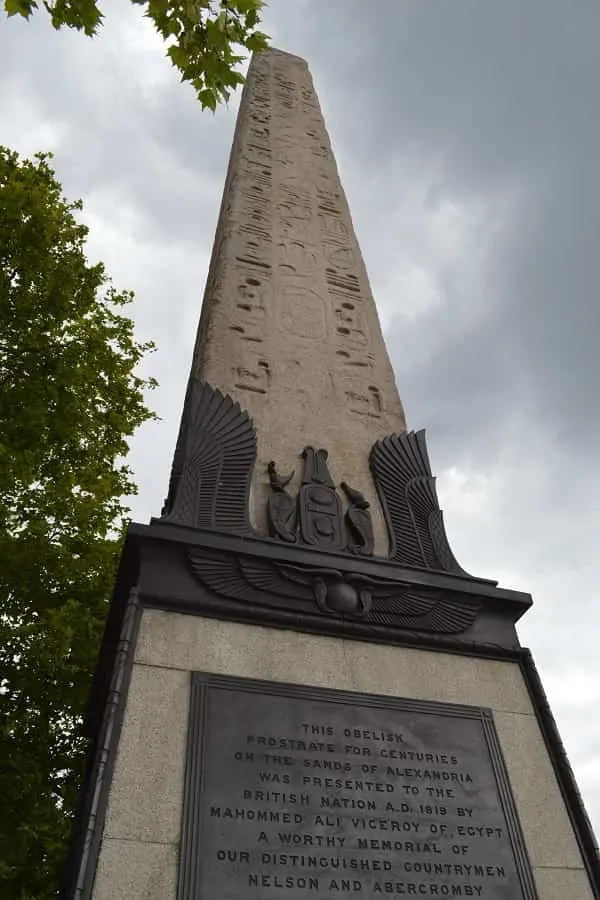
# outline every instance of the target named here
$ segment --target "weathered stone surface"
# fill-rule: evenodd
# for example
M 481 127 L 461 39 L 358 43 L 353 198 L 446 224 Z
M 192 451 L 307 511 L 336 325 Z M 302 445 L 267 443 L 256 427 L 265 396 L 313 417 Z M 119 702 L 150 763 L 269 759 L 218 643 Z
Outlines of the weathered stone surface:
M 356 641 L 184 615 L 148 609 L 143 616 L 135 661 L 148 665 L 208 671 L 260 679 L 312 684 L 317 686 L 489 707 L 496 710 L 529 714 L 533 711 L 518 668 L 510 663 Z
M 494 711 L 494 719 L 502 747 L 531 863 L 535 867 L 579 868 L 583 865 L 575 837 L 551 765 L 543 739 L 534 717 Z
M 191 670 L 195 670 L 338 689 L 491 707 L 541 900 L 555 900 L 567 896 L 580 900 L 591 898 L 582 860 L 519 669 L 516 664 L 345 640 L 147 609 L 143 614 L 125 720 L 109 804 L 109 810 L 94 900 L 106 897 L 175 897 L 174 863 L 179 834 L 184 775 L 184 753 Z M 131 865 L 123 863 L 124 854 Z
M 329 449 L 331 469 L 335 482 L 347 481 L 372 503 L 377 554 L 387 552 L 387 536 L 368 468 L 368 452 L 376 439 L 405 429 L 404 416 L 383 339 L 369 283 L 308 67 L 302 59 L 274 49 L 253 58 L 241 103 L 204 301 L 193 366 L 194 373 L 235 398 L 255 418 L 258 435 L 258 459 L 252 488 L 251 517 L 262 532 L 266 530 L 267 463 L 274 458 L 282 471 L 301 470 L 298 457 L 305 444 Z
M 582 862 L 572 829 L 519 668 L 516 664 L 456 655 L 352 641 L 151 610 L 143 614 L 135 661 L 146 665 L 204 671 L 339 689 L 487 707 L 492 709 L 532 864 L 562 868 L 582 868 Z
M 540 900 L 566 900 L 594 900 L 586 873 L 581 869 L 534 868 L 534 877 Z
M 104 838 L 94 887 L 94 900 L 175 900 L 178 862 L 177 856 L 178 850 L 176 845 L 148 843 Z
M 179 837 L 189 698 L 189 676 L 180 670 L 134 666 L 132 675 L 107 814 L 105 833 L 108 837 L 149 842 L 177 842 Z

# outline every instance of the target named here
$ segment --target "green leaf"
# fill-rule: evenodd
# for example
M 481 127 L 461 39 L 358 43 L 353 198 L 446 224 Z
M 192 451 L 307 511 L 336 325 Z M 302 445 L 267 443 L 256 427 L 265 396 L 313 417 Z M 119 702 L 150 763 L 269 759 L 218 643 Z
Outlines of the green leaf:
M 167 53 L 175 66 L 181 69 L 187 64 L 189 58 L 187 52 L 179 45 L 175 44 L 168 49 Z
M 135 4 L 145 7 L 145 15 L 152 20 L 157 31 L 168 45 L 166 52 L 172 63 L 179 71 L 182 80 L 193 86 L 203 107 L 214 111 L 218 103 L 229 100 L 230 91 L 245 81 L 237 67 L 245 60 L 247 53 L 264 50 L 267 46 L 268 36 L 257 30 L 265 3 L 261 0 L 130 0 Z M 89 36 L 95 35 L 103 23 L 103 14 L 96 0 L 43 0 L 43 5 L 55 29 L 67 27 L 82 31 Z M 4 0 L 5 10 L 10 17 L 19 14 L 27 18 L 38 7 L 37 0 Z M 238 47 L 242 53 L 233 51 Z
M 28 0 L 5 0 L 4 5 L 6 13 L 10 17 L 18 14 L 28 19 L 33 9 L 38 5 Z
M 202 108 L 209 108 L 213 113 L 216 109 L 217 103 L 217 97 L 214 91 L 210 89 L 203 89 L 198 92 L 198 97 L 202 105 Z
M 136 490 L 124 460 L 132 433 L 151 416 L 143 396 L 153 383 L 138 376 L 137 367 L 152 345 L 136 343 L 132 321 L 123 314 L 133 295 L 114 290 L 101 265 L 89 265 L 84 254 L 87 229 L 77 218 L 82 204 L 65 199 L 45 153 L 24 161 L 11 151 L 0 147 L 0 560 L 0 665 L 2 690 L 0 716 L 0 897 L 48 899 L 56 896 L 86 750 L 81 724 L 104 622 L 127 509 L 122 498 Z
M 246 44 L 247 49 L 253 52 L 259 52 L 265 50 L 268 46 L 268 35 L 260 32 L 256 32 L 247 39 Z

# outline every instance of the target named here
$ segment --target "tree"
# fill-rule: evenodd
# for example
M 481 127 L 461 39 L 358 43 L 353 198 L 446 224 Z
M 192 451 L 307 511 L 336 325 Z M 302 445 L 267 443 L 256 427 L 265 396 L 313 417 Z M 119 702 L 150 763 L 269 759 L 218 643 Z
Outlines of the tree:
M 261 10 L 266 0 L 130 0 L 145 8 L 145 15 L 150 18 L 167 45 L 167 54 L 180 73 L 182 81 L 191 82 L 203 107 L 215 110 L 218 103 L 227 100 L 231 91 L 245 80 L 236 67 L 246 58 L 235 52 L 235 46 L 250 52 L 265 49 L 268 36 L 258 30 Z M 88 36 L 96 35 L 102 23 L 103 14 L 95 0 L 43 0 L 43 6 L 50 16 L 52 24 L 57 30 L 64 26 L 83 31 Z M 18 14 L 28 19 L 39 6 L 38 0 L 4 0 L 5 9 L 9 17 Z
M 144 401 L 144 391 L 154 384 L 136 374 L 137 365 L 152 345 L 137 343 L 123 309 L 132 299 L 130 292 L 116 293 L 101 265 L 88 265 L 84 253 L 87 230 L 75 217 L 82 204 L 65 201 L 46 154 L 27 161 L 0 147 L 0 896 L 18 899 L 53 897 L 64 857 L 85 745 L 79 728 L 97 654 L 127 510 L 121 498 L 136 491 L 124 460 L 133 431 L 152 416 Z

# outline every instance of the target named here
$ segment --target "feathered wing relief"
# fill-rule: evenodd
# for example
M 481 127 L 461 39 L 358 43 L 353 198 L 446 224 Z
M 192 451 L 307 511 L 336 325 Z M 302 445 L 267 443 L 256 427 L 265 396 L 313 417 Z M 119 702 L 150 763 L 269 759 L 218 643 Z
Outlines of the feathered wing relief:
M 480 610 L 480 602 L 475 598 L 453 595 L 437 590 L 417 589 L 385 580 L 332 569 L 293 565 L 260 558 L 236 556 L 223 552 L 190 548 L 188 552 L 192 570 L 198 581 L 213 594 L 230 601 L 240 602 L 249 606 L 276 609 L 294 613 L 316 614 L 398 630 L 405 630 L 442 634 L 458 634 L 467 630 L 474 622 Z
M 434 554 L 439 561 L 442 569 L 446 571 L 463 575 L 468 575 L 458 562 L 455 557 L 451 549 L 447 538 L 442 510 L 438 509 L 430 513 L 429 522 L 429 529 L 433 545 Z
M 421 430 L 387 437 L 375 443 L 370 454 L 370 466 L 386 519 L 390 541 L 390 559 L 407 566 L 447 571 L 463 575 L 468 575 L 459 565 L 448 544 L 434 480 L 432 475 L 426 445 L 425 432 Z
M 161 516 L 164 517 L 172 510 L 174 504 L 183 467 L 185 444 L 185 438 L 189 416 L 190 397 L 193 386 L 193 380 L 189 380 L 187 385 L 182 417 L 180 423 L 170 475 L 168 493 L 163 505 Z
M 252 472 L 256 456 L 256 435 L 251 417 L 232 398 L 198 379 L 193 379 L 188 389 L 185 411 L 174 461 L 168 498 L 164 510 L 163 521 L 192 527 L 209 528 L 240 534 L 253 534 L 248 515 L 248 501 Z
M 285 572 L 286 566 L 262 559 L 247 557 L 237 557 L 217 551 L 207 551 L 190 548 L 188 552 L 191 568 L 199 582 L 218 596 L 258 606 L 282 607 L 282 596 L 288 598 L 290 609 L 303 609 L 308 612 L 313 603 L 313 594 L 309 578 L 299 579 L 287 578 Z
M 454 634 L 463 632 L 473 623 L 480 609 L 480 603 L 469 599 L 454 600 L 449 598 L 448 594 L 437 591 L 423 592 L 408 589 L 386 597 L 375 594 L 373 607 L 370 618 L 373 623 L 407 629 L 447 634 Z

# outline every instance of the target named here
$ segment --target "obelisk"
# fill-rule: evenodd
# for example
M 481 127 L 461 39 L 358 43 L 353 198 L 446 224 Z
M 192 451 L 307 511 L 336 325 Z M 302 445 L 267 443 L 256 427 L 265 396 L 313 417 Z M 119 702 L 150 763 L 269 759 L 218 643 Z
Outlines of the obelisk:
M 298 469 L 297 456 L 306 444 L 329 448 L 332 472 L 352 482 L 370 501 L 375 499 L 368 466 L 368 454 L 376 438 L 405 430 L 404 416 L 384 342 L 372 293 L 307 62 L 295 56 L 273 50 L 253 58 L 243 92 L 216 235 L 193 362 L 194 373 L 240 402 L 257 424 L 258 454 L 252 486 L 251 521 L 265 531 L 266 465 L 274 458 L 283 470 Z M 385 553 L 387 540 L 380 509 L 372 503 L 377 551 Z
M 423 433 L 407 431 L 369 284 L 307 66 L 296 57 L 272 49 L 253 59 L 242 98 L 168 492 L 161 517 L 128 529 L 86 719 L 90 749 L 71 846 L 64 897 L 75 900 L 342 900 L 352 897 L 477 897 L 485 900 L 591 900 L 600 897 L 600 867 L 595 840 L 530 653 L 519 642 L 514 624 L 531 607 L 531 596 L 466 573 L 454 558 L 447 539 Z

